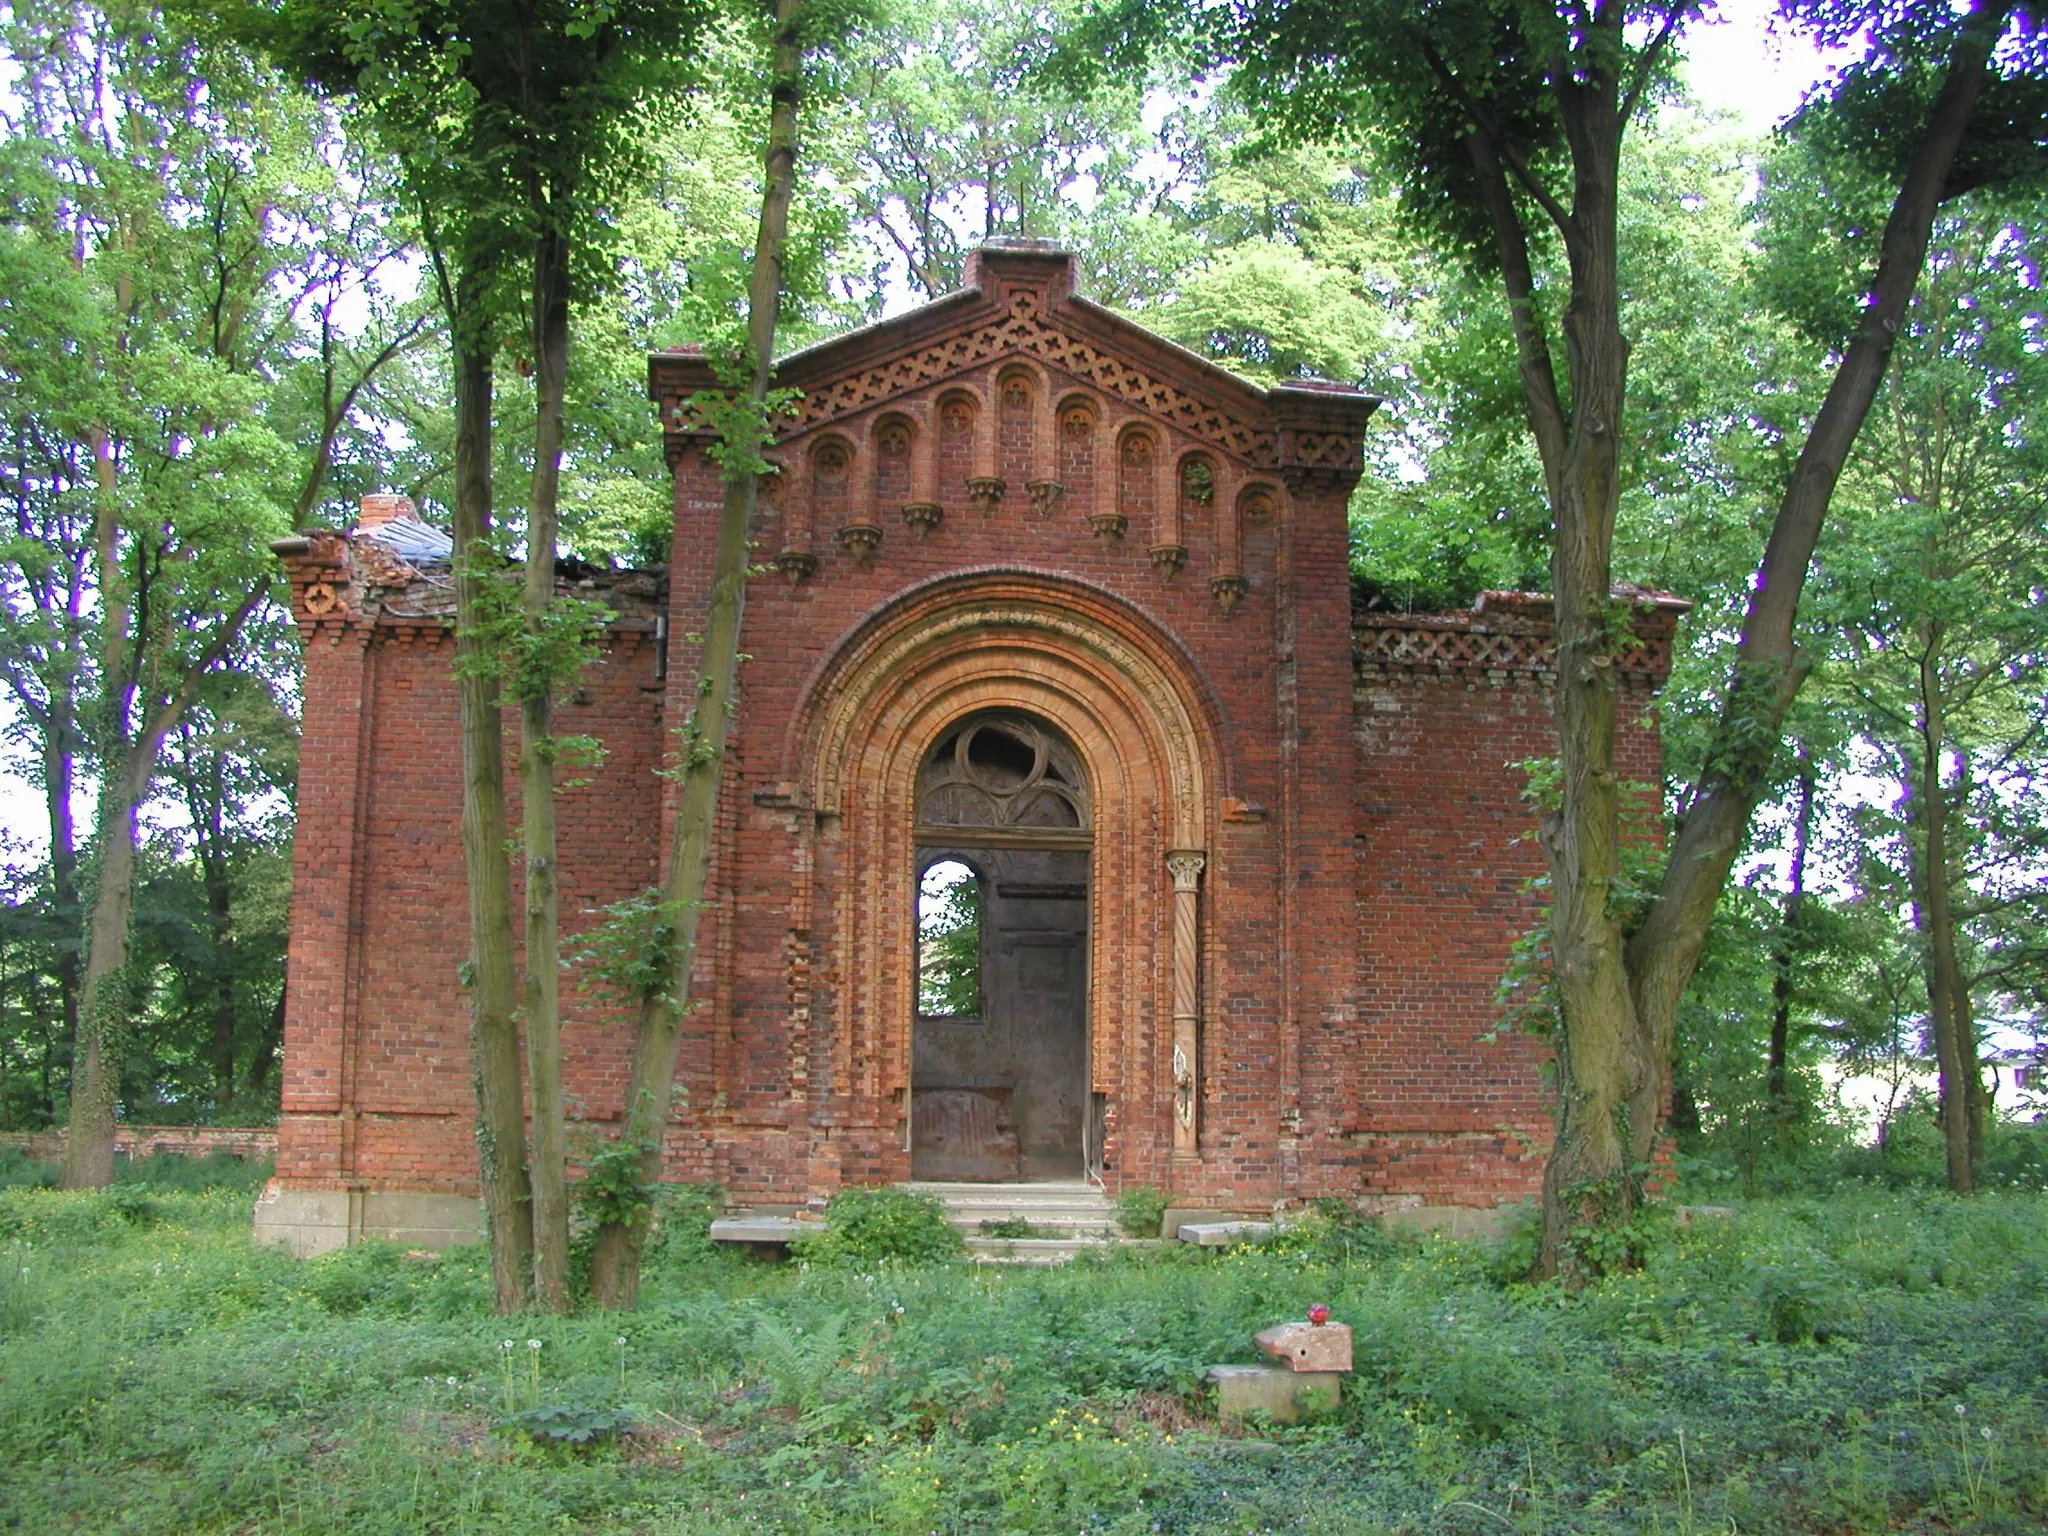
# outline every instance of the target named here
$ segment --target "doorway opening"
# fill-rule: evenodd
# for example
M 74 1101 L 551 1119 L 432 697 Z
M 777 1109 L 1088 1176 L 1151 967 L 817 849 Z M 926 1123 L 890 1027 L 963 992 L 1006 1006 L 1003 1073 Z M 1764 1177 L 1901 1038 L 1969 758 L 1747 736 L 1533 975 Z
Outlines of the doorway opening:
M 1077 752 L 1051 725 L 1017 711 L 994 711 L 971 717 L 946 731 L 921 766 L 917 798 L 917 988 L 912 1046 L 911 1143 L 913 1178 L 928 1180 L 1013 1181 L 1079 1179 L 1091 1163 L 1088 1052 L 1088 933 L 1091 826 L 1088 789 Z

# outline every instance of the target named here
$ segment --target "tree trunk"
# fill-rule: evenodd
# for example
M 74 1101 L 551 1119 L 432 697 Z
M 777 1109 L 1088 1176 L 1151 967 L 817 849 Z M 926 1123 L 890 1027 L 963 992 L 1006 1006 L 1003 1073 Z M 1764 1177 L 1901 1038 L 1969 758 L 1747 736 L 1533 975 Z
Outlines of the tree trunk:
M 2009 0 L 1990 0 L 1963 22 L 1940 89 L 1889 214 L 1870 295 L 1780 502 L 1738 640 L 1737 662 L 1707 762 L 1676 830 L 1655 902 L 1628 942 L 1626 956 L 1644 1057 L 1658 1069 L 1641 1077 L 1632 1096 L 1632 1122 L 1649 1138 L 1666 1107 L 1679 1003 L 1697 967 L 1717 903 L 1760 795 L 1784 718 L 1809 666 L 1795 645 L 1795 621 L 1809 563 L 1842 469 L 1883 379 L 1894 343 L 1925 262 L 1933 222 L 1955 156 L 1985 80 L 1990 52 L 2013 8 Z
M 278 996 L 253 1053 L 247 1080 L 251 1096 L 266 1095 L 281 1050 L 287 1004 L 287 985 L 281 985 Z
M 99 857 L 90 916 L 67 1134 L 59 1187 L 72 1190 L 102 1188 L 112 1181 L 115 1153 L 115 1108 L 119 1093 L 122 1036 L 127 1020 L 126 971 L 133 905 L 138 802 L 150 779 L 145 766 L 140 787 L 133 783 L 140 746 L 131 749 L 119 772 L 110 775 L 102 793 L 98 824 Z
M 215 1083 L 216 1115 L 231 1108 L 235 1087 L 237 999 L 231 876 L 223 838 L 223 797 L 219 753 L 209 753 L 206 770 L 212 782 L 188 795 L 188 805 L 193 815 L 196 858 L 201 868 L 215 957 L 213 1016 L 209 1051 Z M 187 771 L 198 771 L 187 755 Z
M 1974 1101 L 1982 1091 L 1970 997 L 1957 957 L 1956 924 L 1951 897 L 1952 864 L 1948 800 L 1942 776 L 1947 731 L 1938 669 L 1943 627 L 1937 621 L 1926 626 L 1918 669 L 1919 719 L 1915 791 L 1907 798 L 1909 857 L 1914 858 L 1915 917 L 1922 944 L 1922 962 L 1939 1072 L 1938 1100 L 1950 1189 L 1961 1196 L 1975 1192 L 1976 1137 L 1971 1133 L 1981 1110 Z
M 188 708 L 204 676 L 217 664 L 267 593 L 267 584 L 257 586 L 222 624 L 203 653 L 186 667 L 176 693 L 147 717 L 131 741 L 125 729 L 134 689 L 119 688 L 109 708 L 108 748 L 103 759 L 120 765 L 103 785 L 95 837 L 98 855 L 74 1057 L 70 1120 L 60 1186 L 69 1189 L 102 1187 L 111 1179 L 114 1156 L 114 1109 L 119 1094 L 120 1038 L 128 1019 L 126 975 L 133 911 L 138 808 L 149 790 L 164 740 Z M 107 602 L 110 624 L 120 614 L 119 634 L 126 634 L 126 614 L 117 599 Z M 122 648 L 110 639 L 110 656 Z
M 484 543 L 491 531 L 491 456 L 493 388 L 491 345 L 477 322 L 483 302 L 480 280 L 466 273 L 451 322 L 457 404 L 456 483 L 453 524 L 457 613 L 457 675 L 463 754 L 462 838 L 469 896 L 472 1065 L 478 1109 L 476 1132 L 481 1190 L 489 1233 L 495 1305 L 502 1314 L 522 1310 L 528 1302 L 534 1244 L 519 1055 L 499 686 L 487 646 L 475 631 L 484 584 L 498 578 Z
M 1659 1076 L 1657 1064 L 1645 1060 L 1623 957 L 1623 932 L 1612 899 L 1620 858 L 1621 785 L 1614 765 L 1620 690 L 1612 661 L 1628 633 L 1610 591 L 1612 538 L 1619 497 L 1619 426 L 1625 391 L 1628 346 L 1620 325 L 1617 269 L 1620 125 L 1618 80 L 1595 77 L 1557 87 L 1573 149 L 1574 193 L 1567 244 L 1573 285 L 1562 323 L 1574 409 L 1558 469 L 1552 571 L 1556 608 L 1558 673 L 1553 707 L 1559 742 L 1560 800 L 1540 829 L 1552 881 L 1551 943 L 1562 1028 L 1558 1036 L 1555 1150 L 1546 1169 L 1541 1272 L 1575 1278 L 1587 1264 L 1574 1233 L 1623 1223 L 1638 1203 L 1660 1114 L 1648 1126 L 1630 1120 L 1633 1101 L 1645 1075 Z
M 522 826 L 525 852 L 525 950 L 524 1007 L 531 1109 L 535 1302 L 548 1311 L 563 1312 L 569 1309 L 569 1235 L 559 1005 L 560 943 L 554 760 L 550 697 L 554 680 L 547 664 L 545 634 L 555 598 L 558 492 L 569 337 L 569 248 L 566 230 L 550 229 L 538 238 L 534 254 L 532 330 L 536 373 L 535 457 L 529 502 L 523 608 L 530 651 L 520 674 Z
M 96 498 L 92 540 L 102 596 L 101 671 L 102 698 L 96 713 L 96 743 L 104 770 L 95 829 L 96 852 L 91 912 L 87 914 L 84 969 L 73 1052 L 71 1096 L 61 1188 L 100 1188 L 111 1180 L 114 1155 L 114 1106 L 118 1093 L 118 1062 L 109 1063 L 110 1034 L 126 1004 L 112 984 L 125 967 L 132 898 L 135 826 L 134 805 L 121 793 L 128 753 L 133 690 L 127 651 L 130 610 L 126 585 L 120 577 L 121 531 L 114 441 L 104 426 L 89 429 Z
M 1614 755 L 1619 693 L 1612 662 L 1626 635 L 1627 610 L 1611 596 L 1611 540 L 1618 495 L 1618 433 L 1628 348 L 1619 326 L 1616 217 L 1619 155 L 1626 119 L 1615 69 L 1623 54 L 1620 16 L 1601 12 L 1590 35 L 1552 65 L 1551 80 L 1574 174 L 1572 208 L 1562 209 L 1521 161 L 1509 165 L 1526 194 L 1546 210 L 1562 237 L 1573 281 L 1563 326 L 1571 388 L 1568 414 L 1552 373 L 1528 273 L 1526 229 L 1482 102 L 1465 101 L 1475 126 L 1466 142 L 1492 223 L 1516 340 L 1525 400 L 1556 522 L 1552 566 L 1557 622 L 1560 800 L 1541 828 L 1552 880 L 1550 932 L 1558 1005 L 1556 1142 L 1545 1175 L 1543 1237 L 1536 1270 L 1575 1282 L 1632 1257 L 1621 1237 L 1636 1207 L 1670 1105 L 1678 1003 L 1694 973 L 1720 893 L 1757 800 L 1785 714 L 1805 671 L 1793 645 L 1793 623 L 1808 563 L 1843 463 L 1881 382 L 1894 338 L 1924 263 L 1932 221 L 2011 0 L 1993 0 L 1968 19 L 1887 223 L 1871 297 L 1782 499 L 1738 646 L 1738 666 L 1713 753 L 1678 832 L 1655 903 L 1631 937 L 1610 905 L 1619 858 L 1621 795 Z M 1431 57 L 1448 90 L 1463 94 L 1457 78 Z
M 53 917 L 59 937 L 55 958 L 55 975 L 60 1003 L 63 1038 L 77 1041 L 81 983 L 80 938 L 82 933 L 75 824 L 72 803 L 75 786 L 74 714 L 70 701 L 53 698 L 43 755 L 45 796 L 50 836 L 50 870 Z
M 685 734 L 683 772 L 663 899 L 675 917 L 667 969 L 671 984 L 642 1005 L 620 1139 L 641 1149 L 641 1181 L 651 1184 L 659 1178 L 683 1018 L 687 1013 L 697 931 L 712 858 L 715 814 L 724 773 L 727 732 L 736 692 L 738 651 L 747 576 L 749 534 L 760 479 L 751 464 L 741 462 L 727 471 L 695 713 Z M 783 279 L 783 250 L 793 187 L 802 74 L 797 22 L 802 0 L 777 0 L 771 75 L 771 105 L 761 213 L 751 282 L 748 336 L 751 399 L 762 402 L 768 392 Z M 590 1281 L 594 1298 L 604 1307 L 630 1307 L 636 1301 L 645 1222 L 612 1221 L 599 1228 Z
M 1803 750 L 1799 755 L 1799 795 L 1794 824 L 1794 841 L 1789 870 L 1788 891 L 1782 908 L 1773 956 L 1773 1015 L 1767 1050 L 1766 1099 L 1773 1124 L 1782 1126 L 1789 1117 L 1788 1064 L 1792 1003 L 1795 991 L 1795 945 L 1805 901 L 1805 872 L 1809 849 L 1816 784 L 1812 762 Z

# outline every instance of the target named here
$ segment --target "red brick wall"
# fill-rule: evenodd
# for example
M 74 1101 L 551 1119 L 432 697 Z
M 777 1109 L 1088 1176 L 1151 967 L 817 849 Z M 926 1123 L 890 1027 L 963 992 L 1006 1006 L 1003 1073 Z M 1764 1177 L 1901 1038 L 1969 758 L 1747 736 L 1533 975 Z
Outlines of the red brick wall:
M 1359 401 L 1305 391 L 1266 400 L 1095 314 L 1061 322 L 1132 349 L 1111 371 L 1043 341 L 1026 364 L 1007 341 L 976 361 L 958 340 L 892 364 L 890 331 L 859 333 L 827 377 L 800 380 L 816 413 L 786 433 L 756 530 L 761 554 L 810 554 L 749 586 L 741 688 L 666 1154 L 670 1177 L 715 1180 L 740 1197 L 790 1199 L 906 1174 L 907 1051 L 912 859 L 908 825 L 875 818 L 937 731 L 935 711 L 1036 698 L 1082 751 L 1118 826 L 1098 825 L 1093 869 L 1094 1089 L 1108 1099 L 1110 1184 L 1155 1183 L 1186 1201 L 1248 1206 L 1314 1194 L 1483 1204 L 1534 1189 L 1548 1125 L 1537 1041 L 1488 1035 L 1507 949 L 1533 916 L 1523 884 L 1539 865 L 1512 761 L 1551 753 L 1541 607 L 1517 600 L 1476 616 L 1352 627 L 1344 500 L 1358 465 Z M 280 1174 L 299 1182 L 459 1191 L 473 1181 L 466 1005 L 455 976 L 467 946 L 452 653 L 441 621 L 376 617 L 334 540 L 294 560 L 309 659 Z M 690 709 L 722 486 L 699 440 L 669 413 L 675 512 L 664 682 L 642 630 L 622 628 L 559 728 L 602 737 L 609 756 L 561 807 L 565 928 L 660 879 L 674 788 L 656 773 Z M 1173 1151 L 1168 850 L 1192 835 L 1202 852 L 1200 1150 Z M 1177 495 L 1176 466 L 1197 451 L 1213 465 L 1214 498 L 1178 507 L 1184 570 L 1153 561 L 1156 502 L 1117 540 L 1090 527 L 1118 498 L 1120 431 L 1135 423 L 1156 435 L 1157 496 Z M 571 1113 L 601 1121 L 616 1114 L 631 1028 L 596 999 L 565 993 Z M 999 271 L 951 312 L 1013 340 L 1062 303 L 1057 279 Z M 821 766 L 813 750 L 840 700 L 865 700 L 858 755 Z M 875 433 L 895 421 L 910 431 L 912 466 L 877 484 Z M 948 593 L 994 593 L 988 635 L 945 618 Z M 1054 428 L 1052 408 L 1081 400 L 1092 414 L 1087 453 Z M 678 410 L 695 362 L 656 363 L 664 412 Z M 1655 736 L 1629 726 L 1625 772 L 1655 778 Z M 963 647 L 989 646 L 987 682 L 944 682 Z M 1023 365 L 1030 407 L 1003 423 L 1000 378 Z M 922 536 L 901 516 L 906 484 L 943 511 Z M 829 440 L 851 450 L 844 478 L 820 485 L 815 450 Z M 951 397 L 974 403 L 966 431 L 942 430 Z M 1087 461 L 1097 487 L 1043 488 Z M 971 502 L 969 480 L 1002 479 L 998 501 Z M 1246 488 L 1263 487 L 1269 507 L 1238 523 Z M 882 530 L 873 550 L 839 536 L 859 523 Z M 1202 782 L 1192 822 L 1175 774 Z
M 467 902 L 460 841 L 461 787 L 452 641 L 440 623 L 356 620 L 312 626 L 307 652 L 306 735 L 302 758 L 279 1160 L 279 1176 L 304 1183 L 433 1190 L 468 1190 L 474 1180 L 467 1001 L 457 977 L 468 951 Z M 661 782 L 655 775 L 660 695 L 647 634 L 628 629 L 609 636 L 607 652 L 556 714 L 559 731 L 600 736 L 608 749 L 603 764 L 566 775 L 587 781 L 564 790 L 560 803 L 564 948 L 596 920 L 600 909 L 654 883 Z M 565 990 L 565 1081 L 572 1112 L 608 1118 L 619 1103 L 631 1037 L 602 999 Z M 517 779 L 508 779 L 508 798 L 516 818 Z M 516 744 L 508 719 L 507 760 L 515 760 Z
M 116 1153 L 131 1158 L 162 1154 L 202 1157 L 223 1153 L 246 1159 L 264 1159 L 276 1156 L 277 1131 L 265 1127 L 166 1126 L 120 1125 L 115 1130 Z M 55 1160 L 63 1155 L 67 1132 L 60 1128 L 31 1133 L 0 1133 L 0 1146 L 14 1148 L 37 1160 Z
M 1391 666 L 1360 662 L 1355 689 L 1358 790 L 1355 850 L 1359 923 L 1358 1021 L 1346 1068 L 1328 1079 L 1343 1086 L 1334 1129 L 1344 1150 L 1332 1162 L 1336 1180 L 1372 1194 L 1419 1194 L 1432 1204 L 1476 1203 L 1487 1196 L 1537 1193 L 1551 1135 L 1549 1099 L 1540 1072 L 1549 1050 L 1540 1040 L 1505 1027 L 1497 994 L 1513 942 L 1536 921 L 1542 898 L 1528 886 L 1545 869 L 1519 763 L 1556 754 L 1547 671 Z M 1658 741 L 1648 721 L 1649 680 L 1629 679 L 1619 751 L 1623 776 L 1654 785 L 1659 775 Z

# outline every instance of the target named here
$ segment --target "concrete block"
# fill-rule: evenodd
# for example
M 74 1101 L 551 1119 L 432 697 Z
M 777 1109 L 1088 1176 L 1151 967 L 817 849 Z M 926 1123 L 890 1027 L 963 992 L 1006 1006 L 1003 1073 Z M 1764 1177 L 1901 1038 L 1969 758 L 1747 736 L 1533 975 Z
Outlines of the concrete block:
M 748 1244 L 787 1244 L 799 1237 L 823 1231 L 823 1224 L 816 1222 L 807 1222 L 788 1216 L 737 1215 L 719 1218 L 710 1223 L 709 1236 L 712 1241 Z
M 1200 1207 L 1175 1207 L 1167 1207 L 1163 1214 L 1160 1237 L 1170 1240 L 1177 1239 L 1181 1226 L 1191 1223 L 1210 1223 L 1238 1220 L 1265 1220 L 1265 1211 L 1238 1211 L 1210 1206 Z
M 1274 1231 L 1274 1223 L 1246 1220 L 1225 1220 L 1227 1221 L 1184 1222 L 1179 1229 L 1180 1241 L 1203 1246 L 1228 1246 L 1265 1237 Z
M 1255 1364 L 1230 1364 L 1209 1366 L 1205 1376 L 1218 1386 L 1220 1417 L 1226 1420 L 1240 1419 L 1251 1413 L 1262 1413 L 1279 1423 L 1292 1423 L 1335 1411 L 1339 1405 L 1341 1372 L 1298 1372 L 1283 1366 Z
M 1339 1323 L 1290 1322 L 1263 1330 L 1255 1335 L 1255 1343 L 1264 1354 L 1283 1362 L 1293 1372 L 1350 1372 L 1353 1362 L 1352 1329 Z
M 390 1241 L 408 1248 L 437 1250 L 482 1241 L 485 1235 L 481 1200 L 476 1197 L 427 1192 L 367 1191 L 360 1198 L 359 1237 Z

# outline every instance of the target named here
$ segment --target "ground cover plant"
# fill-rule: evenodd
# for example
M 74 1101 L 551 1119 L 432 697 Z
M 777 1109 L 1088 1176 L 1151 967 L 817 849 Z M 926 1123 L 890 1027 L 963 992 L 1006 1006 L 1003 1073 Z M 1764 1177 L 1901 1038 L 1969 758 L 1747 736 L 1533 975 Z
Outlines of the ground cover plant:
M 144 1166 L 108 1193 L 57 1193 L 17 1163 L 0 1205 L 0 1530 L 154 1532 L 1302 1532 L 2034 1532 L 2048 1517 L 2048 1196 L 2024 1190 L 1955 1198 L 1867 1185 L 1737 1204 L 1732 1215 L 1663 1220 L 1646 1268 L 1579 1293 L 1502 1283 L 1503 1257 L 1479 1246 L 1403 1239 L 1321 1212 L 1267 1245 L 1218 1254 L 1165 1250 L 1041 1270 L 977 1268 L 954 1260 L 768 1264 L 702 1242 L 703 1201 L 685 1202 L 651 1253 L 644 1304 L 634 1313 L 494 1320 L 483 1252 L 427 1256 L 371 1244 L 303 1263 L 250 1244 L 253 1173 L 230 1169 L 209 1187 Z M 1331 1421 L 1292 1428 L 1218 1426 L 1200 1380 L 1207 1363 L 1250 1358 L 1249 1331 L 1321 1300 L 1357 1327 L 1357 1371 Z

